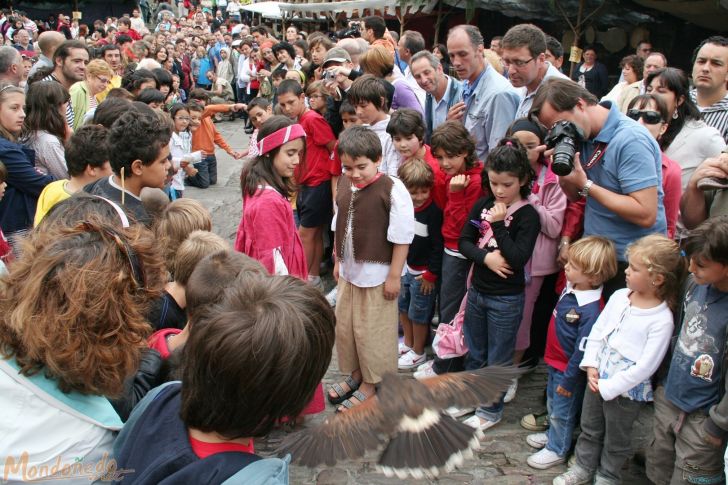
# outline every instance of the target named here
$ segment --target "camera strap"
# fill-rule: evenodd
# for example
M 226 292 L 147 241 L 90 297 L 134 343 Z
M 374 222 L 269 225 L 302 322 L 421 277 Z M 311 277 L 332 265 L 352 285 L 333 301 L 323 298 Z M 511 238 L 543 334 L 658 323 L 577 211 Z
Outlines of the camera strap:
M 606 151 L 607 143 L 600 142 L 597 145 L 591 157 L 584 167 L 583 166 L 584 170 L 588 170 L 597 164 L 603 157 Z

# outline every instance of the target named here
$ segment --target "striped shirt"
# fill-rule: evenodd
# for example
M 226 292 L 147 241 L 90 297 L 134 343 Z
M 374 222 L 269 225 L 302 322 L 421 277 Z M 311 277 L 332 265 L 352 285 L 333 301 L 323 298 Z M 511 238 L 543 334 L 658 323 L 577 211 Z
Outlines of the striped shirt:
M 74 126 L 75 116 L 74 111 L 72 105 L 69 100 L 67 104 L 66 115 L 66 121 L 70 129 Z M 50 74 L 41 80 L 46 81 L 60 82 L 52 75 L 54 74 Z
M 721 100 L 707 107 L 697 106 L 701 112 L 702 118 L 706 124 L 717 129 L 728 145 L 728 93 L 727 95 Z M 697 94 L 695 89 L 692 89 L 690 93 L 692 100 L 697 104 Z

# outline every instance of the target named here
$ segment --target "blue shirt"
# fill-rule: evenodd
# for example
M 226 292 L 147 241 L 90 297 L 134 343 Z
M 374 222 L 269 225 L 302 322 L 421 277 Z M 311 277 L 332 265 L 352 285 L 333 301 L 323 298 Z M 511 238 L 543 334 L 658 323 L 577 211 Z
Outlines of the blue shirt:
M 684 298 L 682 323 L 673 353 L 665 383 L 665 397 L 684 412 L 689 413 L 701 409 L 705 411 L 722 399 L 724 388 L 721 382 L 725 374 L 724 363 L 728 322 L 725 317 L 728 313 L 728 293 L 721 292 L 710 285 L 698 285 L 691 282 Z
M 658 195 L 657 214 L 655 223 L 648 229 L 627 221 L 592 198 L 587 198 L 584 222 L 584 236 L 593 235 L 600 235 L 610 238 L 615 244 L 619 261 L 626 261 L 625 250 L 629 244 L 646 235 L 654 233 L 666 234 L 666 222 L 663 202 L 661 152 L 657 142 L 643 126 L 621 113 L 615 103 L 606 102 L 601 104 L 610 109 L 606 122 L 595 138 L 583 143 L 581 162 L 585 167 L 599 143 L 608 143 L 607 147 L 600 161 L 586 171 L 588 178 L 601 187 L 618 194 L 625 195 L 648 188 L 656 187 Z
M 485 69 L 471 85 L 464 83 L 462 96 L 467 105 L 464 121 L 464 126 L 476 140 L 476 154 L 479 160 L 486 160 L 489 150 L 496 146 L 514 120 L 520 100 L 518 93 L 508 80 L 498 73 L 494 68 L 487 64 Z

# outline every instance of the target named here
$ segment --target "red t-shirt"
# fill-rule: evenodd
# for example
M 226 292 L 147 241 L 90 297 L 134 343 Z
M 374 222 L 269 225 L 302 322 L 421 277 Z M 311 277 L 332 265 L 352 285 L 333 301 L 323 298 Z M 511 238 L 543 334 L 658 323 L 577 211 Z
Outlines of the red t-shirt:
M 254 454 L 254 444 L 251 438 L 248 445 L 233 443 L 211 443 L 205 442 L 195 439 L 190 436 L 189 441 L 193 451 L 198 458 L 203 459 L 218 453 L 229 452 L 237 452 Z
M 337 175 L 341 172 L 335 168 L 335 164 L 326 145 L 335 139 L 333 131 L 322 115 L 313 110 L 309 110 L 299 117 L 299 123 L 303 128 L 306 134 L 306 160 L 304 164 L 298 166 L 295 175 L 297 183 L 308 186 L 317 186 L 330 180 L 333 175 Z
M 441 169 L 438 162 L 432 154 L 430 146 L 425 144 L 424 146 L 425 150 L 425 155 L 424 159 L 433 170 L 435 177 L 435 183 L 431 192 L 433 200 L 440 209 L 444 209 L 447 199 L 445 183 L 446 174 Z

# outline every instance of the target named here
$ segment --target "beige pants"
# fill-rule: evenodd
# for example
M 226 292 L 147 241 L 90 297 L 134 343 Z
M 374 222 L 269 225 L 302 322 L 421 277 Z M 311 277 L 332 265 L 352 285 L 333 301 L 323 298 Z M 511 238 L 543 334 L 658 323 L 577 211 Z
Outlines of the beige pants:
M 370 288 L 360 288 L 339 277 L 337 292 L 336 317 L 336 346 L 339 368 L 342 373 L 350 373 L 358 369 L 362 370 L 363 382 L 375 384 L 381 381 L 384 374 L 388 372 L 397 372 L 397 300 L 385 300 L 383 293 L 383 285 Z

